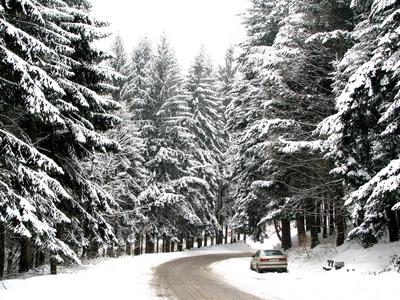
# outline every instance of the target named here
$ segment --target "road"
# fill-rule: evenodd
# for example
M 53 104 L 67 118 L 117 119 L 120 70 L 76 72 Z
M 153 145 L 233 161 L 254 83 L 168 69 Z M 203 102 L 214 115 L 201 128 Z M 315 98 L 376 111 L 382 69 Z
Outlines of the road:
M 210 265 L 215 262 L 236 257 L 251 256 L 250 252 L 245 254 L 227 254 L 209 255 L 190 257 L 175 260 L 161 265 L 156 268 L 154 284 L 158 291 L 158 295 L 169 299 L 188 300 L 249 300 L 259 300 L 261 299 L 244 292 L 224 282 L 211 272 Z

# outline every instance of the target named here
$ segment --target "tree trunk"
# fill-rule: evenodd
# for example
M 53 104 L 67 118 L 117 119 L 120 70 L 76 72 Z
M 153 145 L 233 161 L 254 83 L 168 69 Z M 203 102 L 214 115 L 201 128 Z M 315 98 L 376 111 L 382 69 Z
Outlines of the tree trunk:
M 215 242 L 215 237 L 213 236 L 211 236 L 211 246 L 213 246 Z
M 318 229 L 317 227 L 315 214 L 316 210 L 316 206 L 313 200 L 309 199 L 311 200 L 308 200 L 307 209 L 307 213 L 306 217 L 307 225 L 310 229 L 311 233 L 311 248 L 315 248 L 316 246 L 320 244 L 318 233 Z
M 331 201 L 330 200 L 329 207 L 329 235 L 333 235 L 335 232 L 335 227 L 334 210 L 334 203 Z
M 31 243 L 29 239 L 25 237 L 21 237 L 21 248 L 20 252 L 19 269 L 19 273 L 21 273 L 29 271 L 29 267 L 31 262 Z
M 305 246 L 307 241 L 307 239 L 305 225 L 304 215 L 300 214 L 296 215 L 296 225 L 297 229 L 298 241 L 299 246 Z
M 56 275 L 57 273 L 57 263 L 58 265 L 57 254 L 59 253 L 53 253 L 51 254 L 50 263 L 50 271 L 51 275 Z M 60 224 L 57 225 L 56 237 L 61 240 L 63 239 L 64 229 L 62 225 Z
M 146 234 L 146 238 L 145 253 L 154 253 L 155 249 L 154 249 L 155 247 L 153 239 L 151 235 L 150 234 Z
M 389 236 L 390 242 L 394 242 L 399 240 L 399 225 L 395 211 L 391 210 L 391 207 L 387 207 L 386 212 L 388 218 L 388 222 Z
M 132 252 L 132 244 L 128 241 L 126 241 L 126 255 L 131 256 Z
M 290 249 L 292 246 L 291 235 L 290 220 L 288 219 L 283 219 L 281 220 L 282 226 L 282 248 L 285 250 Z
M 204 235 L 204 247 L 207 247 L 208 245 L 208 238 L 209 236 L 206 232 Z
M 341 207 L 341 205 L 336 205 L 337 210 L 336 211 L 335 216 L 336 214 L 336 225 L 337 231 L 336 242 L 336 246 L 339 246 L 343 244 L 345 240 L 345 231 L 344 222 L 345 222 L 343 210 Z
M 0 221 L 0 280 L 4 277 L 5 261 L 5 228 L 4 224 Z
M 171 253 L 171 239 L 170 237 L 166 237 L 165 241 L 166 243 L 165 248 L 165 252 L 169 253 L 170 251 Z
M 322 214 L 323 212 L 323 238 L 327 238 L 328 234 L 328 230 L 327 217 L 329 213 L 328 205 L 327 202 L 324 202 L 323 207 Z
M 321 205 L 319 204 L 317 204 L 315 208 L 315 220 L 316 228 L 318 233 L 321 233 L 322 222 L 321 221 Z
M 282 244 L 282 237 L 280 233 L 280 229 L 277 221 L 275 219 L 274 221 L 274 225 L 277 236 L 281 242 Z
M 183 251 L 183 235 L 181 234 L 180 233 L 178 247 L 178 251 L 181 251 L 179 252 Z
M 175 242 L 173 241 L 171 241 L 171 250 L 170 248 L 171 252 L 175 252 Z
M 224 243 L 227 244 L 228 242 L 228 227 L 226 224 L 225 229 L 225 236 Z
M 203 239 L 199 237 L 198 239 L 197 237 L 197 247 L 200 248 L 201 248 L 203 243 Z
M 39 249 L 37 249 L 36 254 L 35 263 L 35 267 L 38 267 L 44 264 L 45 260 L 45 256 L 44 252 Z
M 140 234 L 135 234 L 134 251 L 134 256 L 137 256 L 141 254 L 140 247 L 141 244 L 140 239 L 141 239 Z

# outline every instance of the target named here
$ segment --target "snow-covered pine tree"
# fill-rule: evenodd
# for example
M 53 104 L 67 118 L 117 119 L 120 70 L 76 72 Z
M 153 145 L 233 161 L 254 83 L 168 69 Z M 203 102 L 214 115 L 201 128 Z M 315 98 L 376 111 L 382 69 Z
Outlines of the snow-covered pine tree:
M 218 67 L 218 80 L 217 84 L 218 88 L 218 96 L 222 101 L 222 113 L 224 121 L 224 130 L 226 130 L 228 118 L 226 113 L 228 105 L 233 101 L 235 87 L 237 82 L 238 72 L 238 66 L 235 55 L 235 47 L 231 46 L 226 52 L 225 57 L 224 64 Z M 229 195 L 231 194 L 230 189 L 229 178 L 230 168 L 228 162 L 228 156 L 230 156 L 226 148 L 223 157 L 223 162 L 221 170 L 221 180 L 219 184 L 219 189 L 216 212 L 220 226 L 227 228 L 228 219 L 232 214 L 231 210 L 232 206 L 232 199 Z M 222 243 L 223 235 L 223 231 L 218 231 L 217 242 L 218 244 Z M 231 142 L 231 138 L 228 131 L 227 133 L 226 144 L 229 146 Z
M 112 50 L 112 58 L 110 62 L 111 69 L 120 74 L 126 75 L 127 69 L 128 60 L 123 40 L 120 34 L 121 33 L 117 33 L 114 39 L 111 50 Z M 118 88 L 112 93 L 113 99 L 119 101 L 121 97 L 120 96 L 121 90 L 124 85 L 126 81 L 126 78 L 119 77 L 114 80 L 113 85 Z
M 182 91 L 182 81 L 179 68 L 174 54 L 164 34 L 158 46 L 150 72 L 151 84 L 145 114 L 142 114 L 144 121 L 141 127 L 142 135 L 145 139 L 147 150 L 145 157 L 147 162 L 146 166 L 151 174 L 147 189 L 141 194 L 139 198 L 147 209 L 148 225 L 146 229 L 147 237 L 146 252 L 153 252 L 155 235 L 164 239 L 168 251 L 171 239 L 181 238 L 188 233 L 189 229 L 202 226 L 202 221 L 196 213 L 196 207 L 202 207 L 202 203 L 197 203 L 195 198 L 189 198 L 191 191 L 197 192 L 191 187 L 205 183 L 193 177 L 190 168 L 191 162 L 189 149 L 195 148 L 190 146 L 191 137 L 188 131 L 188 124 L 187 120 L 189 111 L 185 97 Z
M 240 126 L 246 126 L 243 132 L 238 135 L 239 154 L 233 161 L 238 168 L 236 172 L 238 182 L 243 182 L 238 187 L 238 212 L 236 216 L 237 222 L 248 222 L 251 229 L 259 228 L 266 221 L 282 221 L 283 247 L 290 247 L 290 221 L 296 214 L 299 222 L 305 211 L 313 234 L 313 247 L 318 243 L 317 220 L 317 209 L 326 193 L 332 180 L 329 180 L 327 163 L 319 152 L 321 141 L 315 139 L 312 134 L 320 120 L 331 112 L 329 108 L 330 91 L 329 82 L 329 64 L 343 49 L 337 49 L 328 44 L 307 43 L 307 39 L 312 35 L 334 29 L 346 29 L 346 19 L 349 9 L 340 2 L 324 1 L 283 1 L 272 3 L 265 1 L 270 15 L 264 15 L 265 25 L 274 24 L 276 36 L 269 45 L 251 47 L 251 43 L 255 43 L 250 31 L 249 41 L 245 49 L 247 54 L 241 58 L 243 72 L 247 80 L 238 87 L 239 96 L 230 108 L 234 117 L 230 122 L 231 128 L 240 130 Z M 299 228 L 304 226 L 304 220 L 298 224 Z M 256 27 L 256 17 L 254 23 L 246 22 Z M 324 22 L 319 22 L 322 13 Z M 298 232 L 304 235 L 304 229 Z
M 65 94 L 56 81 L 55 77 L 69 74 L 68 68 L 63 62 L 64 55 L 72 52 L 68 46 L 69 40 L 61 36 L 58 28 L 52 20 L 57 16 L 65 17 L 60 10 L 65 5 L 61 1 L 50 9 L 48 1 L 41 4 L 29 1 L 5 1 L 0 4 L 0 78 L 1 150 L 0 154 L 1 184 L 1 223 L 21 239 L 20 272 L 27 271 L 31 266 L 31 245 L 33 244 L 36 252 L 49 251 L 54 254 L 53 259 L 62 260 L 61 255 L 78 261 L 76 254 L 63 243 L 57 228 L 72 221 L 58 208 L 60 201 L 68 201 L 72 198 L 55 178 L 63 175 L 63 170 L 52 160 L 38 151 L 33 145 L 48 134 L 41 130 L 43 126 L 54 131 L 65 128 L 61 110 L 63 103 L 61 97 Z M 48 38 L 47 44 L 40 39 L 44 36 Z M 58 49 L 58 53 L 53 49 Z
M 102 51 L 93 49 L 92 40 L 105 36 L 99 29 L 106 24 L 93 19 L 88 13 L 88 3 L 84 1 L 74 1 L 75 7 L 70 6 L 70 1 L 50 1 L 3 1 L 1 5 L 1 54 L 0 69 L 2 81 L 2 109 L 9 120 L 16 119 L 27 144 L 33 144 L 60 166 L 62 171 L 56 175 L 71 197 L 60 198 L 56 205 L 71 221 L 69 226 L 57 226 L 57 237 L 64 239 L 63 234 L 71 234 L 68 239 L 69 244 L 76 246 L 75 250 L 87 245 L 88 237 L 98 240 L 113 236 L 109 226 L 99 211 L 109 211 L 110 204 L 115 204 L 109 195 L 89 179 L 82 176 L 81 160 L 94 150 L 118 149 L 118 145 L 95 131 L 95 129 L 107 129 L 120 121 L 107 112 L 117 105 L 112 101 L 102 96 L 116 89 L 108 83 L 120 76 L 96 64 L 107 56 Z
M 151 75 L 151 69 L 153 61 L 153 52 L 151 44 L 148 38 L 142 38 L 134 49 L 127 64 L 126 71 L 127 79 L 121 91 L 121 96 L 122 100 L 127 101 L 129 108 L 132 113 L 132 118 L 138 122 L 140 127 L 150 120 L 152 115 L 152 101 L 149 95 L 152 82 Z
M 353 8 L 360 20 L 352 34 L 355 44 L 338 64 L 335 74 L 336 113 L 321 123 L 320 130 L 324 135 L 328 135 L 326 145 L 329 156 L 334 159 L 336 167 L 333 172 L 345 180 L 345 194 L 346 204 L 350 209 L 355 229 L 350 232 L 348 236 L 359 238 L 365 246 L 370 246 L 388 230 L 391 242 L 399 239 L 399 230 L 398 217 L 394 210 L 398 208 L 399 182 L 399 116 L 398 79 L 399 37 L 397 33 L 399 29 L 400 4 L 396 1 L 360 1 L 352 1 Z
M 195 58 L 189 72 L 185 87 L 187 92 L 190 111 L 192 115 L 192 120 L 190 126 L 198 146 L 196 156 L 201 165 L 197 176 L 206 180 L 211 188 L 212 198 L 208 199 L 209 205 L 215 210 L 211 212 L 214 220 L 217 206 L 220 206 L 220 193 L 223 187 L 223 163 L 224 159 L 223 155 L 226 150 L 228 137 L 224 130 L 223 104 L 218 89 L 218 80 L 204 48 L 201 48 L 200 52 Z M 210 228 L 208 233 L 214 235 L 217 228 Z M 226 70 L 226 72 L 234 72 L 231 70 Z

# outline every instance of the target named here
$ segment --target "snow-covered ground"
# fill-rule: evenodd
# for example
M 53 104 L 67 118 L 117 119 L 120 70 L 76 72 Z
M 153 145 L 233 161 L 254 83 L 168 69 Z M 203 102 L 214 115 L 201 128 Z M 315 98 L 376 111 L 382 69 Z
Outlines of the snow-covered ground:
M 364 249 L 354 242 L 348 242 L 343 246 L 336 248 L 327 243 L 312 250 L 308 250 L 296 248 L 288 252 L 289 260 L 289 273 L 267 273 L 259 274 L 249 269 L 250 258 L 231 259 L 213 264 L 211 269 L 230 284 L 262 298 L 287 300 L 296 299 L 318 300 L 337 299 L 359 299 L 368 300 L 397 299 L 400 294 L 400 273 L 393 271 L 382 272 L 388 267 L 390 257 L 396 254 L 400 255 L 400 242 L 394 243 L 381 243 L 370 249 Z M 249 242 L 247 246 L 242 243 L 203 248 L 199 250 L 160 254 L 151 254 L 134 257 L 127 257 L 106 260 L 95 265 L 88 265 L 77 268 L 63 269 L 64 273 L 56 276 L 39 276 L 22 279 L 7 280 L 0 283 L 0 300 L 7 300 L 32 299 L 36 300 L 107 299 L 160 299 L 156 294 L 156 290 L 152 285 L 153 269 L 160 264 L 181 257 L 220 253 L 249 252 L 249 244 L 253 249 L 272 248 L 277 242 L 273 236 L 262 244 Z M 327 259 L 345 262 L 345 267 L 340 270 L 323 271 L 322 267 L 326 264 Z
M 17 279 L 0 281 L 0 300 L 18 300 L 22 299 L 41 300 L 49 300 L 94 299 L 98 300 L 121 299 L 159 299 L 156 294 L 156 290 L 152 286 L 153 268 L 165 262 L 182 257 L 209 254 L 245 252 L 250 250 L 247 246 L 243 244 L 228 245 L 202 248 L 198 250 L 180 252 L 157 254 L 148 254 L 135 257 L 126 257 L 106 260 L 95 265 L 85 266 L 80 268 L 66 269 L 65 273 L 54 276 L 49 275 L 43 276 L 30 277 L 25 279 Z
M 315 300 L 359 299 L 366 300 L 398 299 L 400 292 L 400 274 L 392 270 L 388 272 L 390 259 L 395 254 L 400 255 L 400 242 L 394 243 L 381 243 L 369 249 L 364 249 L 355 242 L 346 242 L 343 246 L 336 248 L 329 244 L 321 245 L 311 251 L 297 248 L 288 252 L 289 262 L 289 273 L 265 273 L 259 274 L 249 269 L 250 258 L 240 258 L 227 260 L 213 264 L 211 269 L 229 283 L 239 288 L 262 298 L 275 299 L 296 300 L 300 299 Z M 343 261 L 345 265 L 344 269 L 327 271 L 321 268 L 327 265 L 326 259 L 331 259 L 335 261 Z M 274 240 L 268 240 L 263 244 L 250 244 L 254 249 L 274 248 Z

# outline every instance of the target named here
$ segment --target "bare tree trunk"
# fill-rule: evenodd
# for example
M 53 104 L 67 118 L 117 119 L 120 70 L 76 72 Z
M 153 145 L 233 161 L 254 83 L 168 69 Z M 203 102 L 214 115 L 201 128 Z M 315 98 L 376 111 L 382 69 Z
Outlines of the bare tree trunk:
M 323 238 L 327 238 L 328 234 L 328 230 L 327 217 L 329 213 L 328 204 L 326 201 L 323 204 L 323 211 L 322 209 L 323 217 Z
M 227 244 L 228 242 L 228 225 L 226 225 L 225 228 L 225 236 L 224 243 Z
M 208 233 L 205 233 L 204 236 L 204 247 L 207 247 L 208 245 L 208 235 L 209 237 Z
M 395 211 L 391 210 L 391 206 L 386 208 L 386 212 L 388 220 L 389 238 L 391 243 L 399 240 L 399 225 Z
M 216 238 L 213 236 L 211 236 L 211 246 L 213 246 L 215 242 L 214 239 Z
M 334 210 L 334 205 L 333 201 L 330 201 L 329 206 L 329 235 L 333 235 L 335 232 L 335 218 L 334 214 L 335 208 Z
M 21 273 L 29 271 L 29 267 L 31 260 L 31 243 L 29 239 L 25 237 L 21 237 L 21 248 L 20 252 L 19 269 L 19 273 Z
M 197 247 L 200 248 L 201 248 L 203 243 L 203 239 L 200 237 L 198 238 L 197 239 Z
M 178 251 L 181 251 L 179 252 L 183 251 L 183 234 L 180 234 L 179 237 Z
M 282 248 L 285 250 L 290 249 L 292 246 L 291 235 L 290 220 L 288 219 L 283 219 L 281 220 L 282 226 Z
M 345 240 L 345 228 L 344 223 L 345 221 L 343 209 L 341 203 L 339 206 L 337 203 L 336 208 L 336 213 L 335 211 L 336 219 L 336 226 L 337 230 L 336 241 L 336 246 L 339 246 L 343 244 Z
M 318 233 L 318 227 L 315 221 L 316 221 L 315 213 L 316 211 L 316 206 L 313 200 L 309 198 L 307 205 L 307 216 L 306 214 L 307 225 L 310 229 L 311 233 L 311 248 L 313 248 L 320 244 Z
M 282 244 L 282 237 L 280 233 L 280 229 L 277 221 L 275 219 L 274 221 L 274 225 L 277 236 L 281 242 Z
M 171 239 L 170 237 L 166 237 L 165 242 L 166 242 L 165 247 L 165 252 L 169 253 L 170 251 L 171 253 Z
M 321 233 L 321 224 L 322 226 L 321 217 L 321 205 L 319 204 L 317 204 L 315 208 L 315 219 L 316 229 L 318 233 Z
M 307 239 L 305 225 L 304 215 L 300 214 L 296 215 L 296 223 L 298 239 L 299 246 L 305 246 Z
M 134 256 L 137 256 L 141 254 L 140 248 L 141 244 L 141 239 L 140 234 L 135 234 L 134 251 Z
M 170 248 L 171 252 L 175 252 L 175 243 L 172 239 L 171 244 L 171 250 Z
M 126 255 L 131 256 L 132 254 L 132 244 L 128 241 L 126 241 Z
M 5 261 L 5 228 L 4 224 L 0 221 L 0 280 L 4 277 Z
M 146 238 L 145 253 L 154 253 L 155 249 L 154 249 L 155 247 L 154 243 L 153 238 L 150 234 L 146 234 Z

